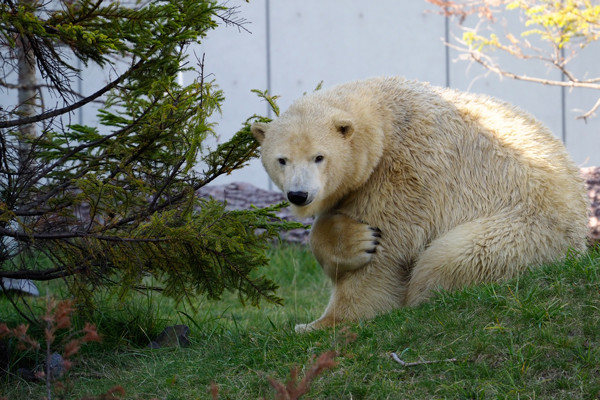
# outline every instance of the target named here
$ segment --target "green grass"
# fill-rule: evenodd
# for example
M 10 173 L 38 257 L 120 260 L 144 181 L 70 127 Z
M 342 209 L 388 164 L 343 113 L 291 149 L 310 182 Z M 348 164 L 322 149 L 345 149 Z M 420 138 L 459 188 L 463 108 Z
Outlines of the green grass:
M 473 287 L 457 293 L 440 293 L 433 301 L 416 308 L 398 310 L 372 320 L 349 325 L 349 331 L 356 333 L 356 340 L 345 344 L 345 328 L 299 335 L 293 332 L 293 325 L 317 318 L 328 301 L 329 286 L 312 256 L 303 248 L 286 246 L 273 250 L 271 264 L 265 273 L 281 285 L 279 293 L 285 300 L 285 306 L 264 305 L 259 309 L 241 306 L 233 293 L 217 304 L 198 299 L 196 313 L 154 295 L 121 305 L 111 300 L 105 311 L 99 311 L 93 318 L 108 339 L 101 345 L 93 344 L 81 352 L 70 377 L 70 399 L 101 393 L 118 384 L 124 387 L 129 399 L 210 399 L 208 388 L 213 381 L 219 385 L 221 399 L 241 399 L 274 398 L 274 391 L 265 377 L 271 376 L 285 382 L 293 365 L 308 366 L 314 356 L 333 348 L 339 352 L 338 366 L 316 378 L 307 399 L 429 399 L 433 398 L 594 399 L 600 397 L 600 250 L 591 251 L 579 259 L 537 269 L 507 283 Z M 192 344 L 189 348 L 149 350 L 142 346 L 147 339 L 167 324 L 185 323 L 192 329 Z M 26 382 L 11 376 L 0 378 L 0 394 L 10 399 L 41 399 L 45 390 L 42 384 Z M 444 362 L 404 367 L 390 359 L 392 351 L 408 362 L 457 358 L 457 362 Z M 3 299 L 0 303 L 0 320 L 17 321 Z M 112 312 L 116 305 L 122 311 Z

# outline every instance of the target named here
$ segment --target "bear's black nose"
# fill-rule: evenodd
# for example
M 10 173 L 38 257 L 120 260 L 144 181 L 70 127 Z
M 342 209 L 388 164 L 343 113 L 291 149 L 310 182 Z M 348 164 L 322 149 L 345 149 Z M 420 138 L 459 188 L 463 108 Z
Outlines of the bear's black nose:
M 308 193 L 307 192 L 295 191 L 291 191 L 287 193 L 287 196 L 290 202 L 296 205 L 304 205 L 308 197 Z

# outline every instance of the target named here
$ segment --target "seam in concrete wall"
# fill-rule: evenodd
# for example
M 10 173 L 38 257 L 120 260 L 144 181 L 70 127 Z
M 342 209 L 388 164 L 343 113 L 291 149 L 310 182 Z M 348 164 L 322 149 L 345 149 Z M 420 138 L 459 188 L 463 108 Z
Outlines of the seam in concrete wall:
M 567 132 L 566 109 L 566 86 L 560 86 L 561 92 L 561 137 L 564 144 L 566 145 L 567 141 Z M 560 50 L 561 56 L 561 60 L 565 58 L 564 48 L 562 46 Z M 561 71 L 561 81 L 564 82 L 566 78 L 564 73 Z
M 446 87 L 450 87 L 450 49 L 448 45 L 450 39 L 449 36 L 450 32 L 449 23 L 449 16 L 445 16 L 444 29 L 444 34 L 445 62 L 445 83 Z

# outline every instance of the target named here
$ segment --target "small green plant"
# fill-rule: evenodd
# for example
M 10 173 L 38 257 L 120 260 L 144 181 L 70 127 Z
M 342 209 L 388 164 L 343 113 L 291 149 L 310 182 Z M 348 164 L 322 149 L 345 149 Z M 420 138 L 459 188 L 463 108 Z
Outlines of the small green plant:
M 299 366 L 293 366 L 290 371 L 290 375 L 285 384 L 272 377 L 268 377 L 267 380 L 276 391 L 275 400 L 297 400 L 309 392 L 311 383 L 324 371 L 333 368 L 338 365 L 334 360 L 337 355 L 336 351 L 331 350 L 323 353 L 316 358 L 313 363 L 309 366 L 305 375 L 299 382 L 298 380 L 299 370 Z M 219 400 L 219 386 L 213 381 L 210 386 L 210 393 L 213 400 Z
M 299 367 L 293 367 L 290 372 L 290 376 L 288 380 L 285 384 L 273 378 L 269 378 L 269 383 L 276 389 L 276 400 L 296 400 L 308 392 L 312 381 L 325 370 L 333 368 L 338 364 L 334 360 L 338 353 L 334 351 L 326 351 L 316 358 L 313 364 L 308 369 L 304 377 L 299 382 L 298 379 Z
M 54 394 L 59 398 L 64 398 L 67 388 L 59 379 L 67 376 L 68 372 L 73 366 L 72 357 L 78 353 L 82 345 L 89 342 L 100 342 L 101 338 L 96 330 L 95 325 L 86 323 L 82 329 L 74 329 L 72 323 L 72 316 L 74 312 L 73 301 L 67 300 L 58 302 L 51 298 L 47 300 L 46 313 L 40 318 L 44 336 L 43 345 L 37 340 L 28 334 L 29 325 L 23 324 L 11 329 L 4 323 L 0 324 L 0 339 L 13 338 L 17 343 L 16 349 L 23 351 L 27 350 L 40 351 L 44 356 L 46 366 L 35 373 L 36 378 L 45 381 L 46 387 L 46 399 L 51 400 Z M 124 390 L 118 386 L 108 391 L 110 395 L 124 394 Z M 60 354 L 55 352 L 60 350 Z

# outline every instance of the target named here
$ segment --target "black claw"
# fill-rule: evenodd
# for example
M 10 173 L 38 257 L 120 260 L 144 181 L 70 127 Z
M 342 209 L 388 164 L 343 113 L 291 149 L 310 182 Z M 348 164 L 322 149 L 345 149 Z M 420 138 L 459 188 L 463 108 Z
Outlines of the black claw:
M 372 227 L 370 227 L 368 228 L 374 232 L 373 235 L 375 237 L 381 237 L 381 230 L 378 228 Z
M 365 251 L 370 254 L 372 254 L 376 253 L 376 248 L 375 248 Z

